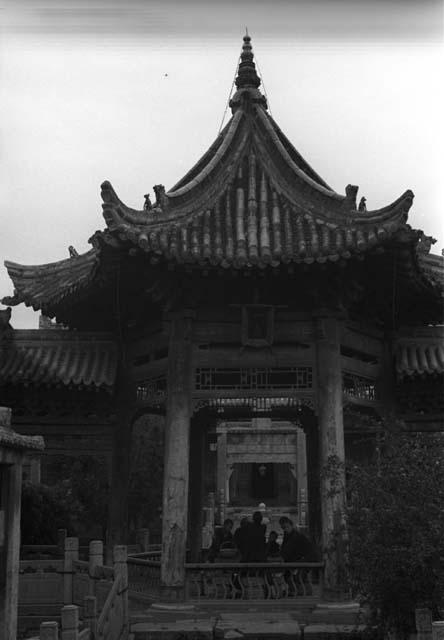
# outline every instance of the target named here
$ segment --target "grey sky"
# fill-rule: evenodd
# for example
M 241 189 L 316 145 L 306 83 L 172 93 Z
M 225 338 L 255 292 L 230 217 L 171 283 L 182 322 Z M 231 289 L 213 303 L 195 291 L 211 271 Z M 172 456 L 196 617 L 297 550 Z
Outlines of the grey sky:
M 0 203 L 3 222 L 0 240 L 0 257 L 31 265 L 67 258 L 70 243 L 80 251 L 88 250 L 87 239 L 104 224 L 101 212 L 100 183 L 108 178 L 121 198 L 130 206 L 142 208 L 144 194 L 159 182 L 170 188 L 206 150 L 216 136 L 227 101 L 244 30 L 248 26 L 275 120 L 316 171 L 336 190 L 343 194 L 346 183 L 358 184 L 370 209 L 385 206 L 410 187 L 416 195 L 409 222 L 439 240 L 432 250 L 439 254 L 444 242 L 444 231 L 441 210 L 444 145 L 442 114 L 444 110 L 442 5 L 435 2 L 294 2 L 164 3 L 146 2 L 17 2 L 4 8 L 1 67 L 2 176 L 0 180 Z M 33 312 L 17 307 L 12 314 L 14 327 L 37 326 Z M 0 275 L 0 295 L 10 294 L 12 289 L 4 268 Z

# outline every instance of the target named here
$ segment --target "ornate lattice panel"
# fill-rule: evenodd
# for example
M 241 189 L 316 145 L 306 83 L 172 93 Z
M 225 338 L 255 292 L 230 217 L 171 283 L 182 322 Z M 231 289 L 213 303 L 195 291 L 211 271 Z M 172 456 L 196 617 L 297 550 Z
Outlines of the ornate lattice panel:
M 312 389 L 312 367 L 301 367 L 259 368 L 197 368 L 196 373 L 195 387 L 197 391 L 251 390 L 297 390 Z
M 138 402 L 144 405 L 152 407 L 159 407 L 164 405 L 166 401 L 167 391 L 167 384 L 165 376 L 158 376 L 160 377 L 153 378 L 140 383 L 137 387 L 137 398 Z
M 377 400 L 376 395 L 375 380 L 354 374 L 345 372 L 343 374 L 343 392 L 348 396 L 360 400 L 373 401 Z

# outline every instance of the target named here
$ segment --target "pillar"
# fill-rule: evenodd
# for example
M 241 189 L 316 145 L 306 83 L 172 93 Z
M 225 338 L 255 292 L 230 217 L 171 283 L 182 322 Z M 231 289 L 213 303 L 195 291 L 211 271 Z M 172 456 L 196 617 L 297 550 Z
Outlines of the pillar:
M 301 427 L 297 427 L 297 462 L 296 467 L 297 483 L 298 497 L 297 495 L 298 509 L 298 522 L 299 526 L 305 528 L 307 525 L 307 464 L 306 438 L 305 433 Z
M 191 425 L 190 458 L 189 497 L 189 517 L 188 530 L 189 542 L 188 547 L 191 562 L 200 562 L 201 558 L 203 518 L 203 511 L 204 501 L 203 497 L 205 477 L 204 476 L 204 458 L 205 454 L 203 433 L 205 424 L 200 420 L 198 416 L 193 418 Z
M 340 590 L 345 563 L 343 539 L 344 534 L 345 472 L 344 465 L 345 459 L 342 390 L 342 378 L 340 345 L 341 323 L 339 319 L 327 313 L 319 313 L 315 319 L 316 327 L 316 359 L 319 435 L 320 485 L 322 536 L 322 547 L 325 565 L 325 587 L 335 591 Z
M 222 525 L 225 518 L 225 509 L 228 498 L 227 457 L 227 435 L 226 426 L 224 425 L 222 431 L 218 431 L 217 442 L 217 473 L 216 477 L 217 483 L 217 492 L 216 494 L 219 511 L 218 516 L 219 524 Z
M 190 438 L 191 398 L 194 374 L 192 360 L 192 319 L 189 313 L 175 313 L 171 318 L 167 379 L 168 394 L 167 398 L 163 495 L 161 576 L 162 594 L 165 599 L 172 600 L 182 599 L 184 595 L 187 533 Z
M 4 636 L 5 640 L 15 640 L 17 627 L 18 595 L 18 590 L 20 551 L 20 525 L 21 503 L 22 465 L 22 455 L 16 457 L 16 462 L 6 468 L 7 478 L 6 484 L 7 486 L 6 546 L 6 595 L 4 615 Z
M 319 440 L 319 425 L 314 416 L 311 415 L 304 420 L 304 425 L 306 437 L 307 473 L 308 509 L 308 521 L 310 537 L 317 545 L 320 544 L 322 526 L 321 523 L 320 475 L 319 471 L 320 467 Z

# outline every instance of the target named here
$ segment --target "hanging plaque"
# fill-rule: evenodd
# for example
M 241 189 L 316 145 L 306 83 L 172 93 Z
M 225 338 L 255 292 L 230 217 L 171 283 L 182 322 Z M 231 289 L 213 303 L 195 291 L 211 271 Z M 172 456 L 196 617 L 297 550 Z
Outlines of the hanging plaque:
M 272 306 L 266 305 L 247 305 L 242 308 L 242 342 L 243 346 L 260 347 L 272 346 L 273 340 L 274 310 Z

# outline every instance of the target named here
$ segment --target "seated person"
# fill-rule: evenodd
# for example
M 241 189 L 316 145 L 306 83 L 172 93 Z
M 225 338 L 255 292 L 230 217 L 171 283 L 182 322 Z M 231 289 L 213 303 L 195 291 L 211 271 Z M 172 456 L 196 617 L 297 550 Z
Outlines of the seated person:
M 273 561 L 278 562 L 282 559 L 280 546 L 277 541 L 278 535 L 276 531 L 271 531 L 269 535 L 267 545 L 266 551 L 267 561 Z
M 230 519 L 226 519 L 223 524 L 223 527 L 217 527 L 214 534 L 212 543 L 209 552 L 208 559 L 210 562 L 214 562 L 219 552 L 222 545 L 225 547 L 230 545 L 235 549 L 235 544 L 233 534 L 232 535 L 233 521 Z
M 293 523 L 288 517 L 285 516 L 280 518 L 279 522 L 284 533 L 281 548 L 281 554 L 285 562 L 316 562 L 316 554 L 313 546 L 309 539 L 303 534 L 297 530 Z
M 280 524 L 284 532 L 281 548 L 281 555 L 284 561 L 288 563 L 305 562 L 316 562 L 316 556 L 313 545 L 306 536 L 297 530 L 290 519 L 284 516 L 280 518 Z M 312 588 L 308 578 L 308 569 L 298 569 L 294 571 L 290 570 L 285 573 L 285 578 L 289 587 L 289 595 L 295 595 L 297 590 L 298 595 L 312 595 Z

